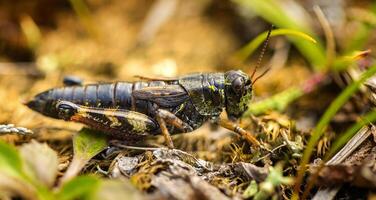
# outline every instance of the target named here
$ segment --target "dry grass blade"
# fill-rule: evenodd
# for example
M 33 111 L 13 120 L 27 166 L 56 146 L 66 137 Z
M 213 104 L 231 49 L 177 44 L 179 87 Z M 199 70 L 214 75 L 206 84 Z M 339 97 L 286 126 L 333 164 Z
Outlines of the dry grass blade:
M 339 164 L 342 162 L 356 149 L 369 137 L 370 137 L 372 133 L 371 128 L 370 128 L 366 126 L 359 130 L 358 133 L 349 140 L 345 146 L 338 152 L 328 161 L 324 164 L 327 165 L 332 165 Z M 336 186 L 338 187 L 330 188 L 320 188 L 315 195 L 314 194 L 313 200 L 328 200 L 333 199 L 339 190 L 340 190 L 341 186 Z
M 319 6 L 315 5 L 313 8 L 314 11 L 324 31 L 326 40 L 326 57 L 327 61 L 326 66 L 326 70 L 328 70 L 332 65 L 334 61 L 336 56 L 335 45 L 335 40 L 334 35 L 329 23 L 324 14 Z

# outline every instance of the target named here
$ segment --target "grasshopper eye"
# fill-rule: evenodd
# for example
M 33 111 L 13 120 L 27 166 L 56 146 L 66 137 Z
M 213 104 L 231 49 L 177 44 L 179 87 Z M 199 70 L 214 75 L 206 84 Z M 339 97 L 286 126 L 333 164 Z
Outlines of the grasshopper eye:
M 242 91 L 242 90 L 244 87 L 243 79 L 240 77 L 236 78 L 232 83 L 232 86 L 234 90 L 234 91 L 238 92 Z

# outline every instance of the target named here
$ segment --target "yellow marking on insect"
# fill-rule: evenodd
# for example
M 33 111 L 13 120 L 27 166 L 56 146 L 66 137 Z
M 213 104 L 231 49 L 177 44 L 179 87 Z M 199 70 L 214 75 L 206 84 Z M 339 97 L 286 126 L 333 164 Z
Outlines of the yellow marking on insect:
M 108 116 L 107 114 L 107 118 L 111 121 L 110 127 L 118 127 L 122 125 L 119 121 L 118 118 L 117 118 L 113 116 Z
M 86 109 L 85 109 L 78 107 L 77 110 L 77 115 L 84 116 L 82 117 L 87 117 L 88 116 L 86 111 L 88 110 Z
M 85 119 L 90 119 L 90 115 L 87 114 L 86 109 L 80 108 L 81 107 L 77 108 L 77 111 L 71 118 L 72 121 L 80 121 L 82 119 L 87 118 Z
M 185 103 L 181 104 L 179 107 L 179 109 L 174 113 L 177 113 L 183 110 L 184 106 L 185 108 Z
M 145 122 L 140 119 L 140 116 L 136 114 L 132 113 L 127 113 L 127 119 L 128 123 L 132 126 L 132 129 L 134 132 L 141 133 L 147 130 L 147 127 Z
M 223 96 L 224 96 L 224 89 L 219 89 L 219 93 Z
M 208 88 L 215 92 L 216 91 L 216 87 L 214 85 L 210 85 L 209 87 L 208 85 Z

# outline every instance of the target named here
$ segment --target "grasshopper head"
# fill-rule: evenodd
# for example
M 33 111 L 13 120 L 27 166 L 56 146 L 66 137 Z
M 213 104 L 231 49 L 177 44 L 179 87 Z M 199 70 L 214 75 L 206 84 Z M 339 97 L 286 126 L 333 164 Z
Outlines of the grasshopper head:
M 226 105 L 226 109 L 229 119 L 235 119 L 240 117 L 248 108 L 248 104 L 252 97 L 252 82 L 247 74 L 239 70 L 233 70 L 225 73 L 225 89 Z

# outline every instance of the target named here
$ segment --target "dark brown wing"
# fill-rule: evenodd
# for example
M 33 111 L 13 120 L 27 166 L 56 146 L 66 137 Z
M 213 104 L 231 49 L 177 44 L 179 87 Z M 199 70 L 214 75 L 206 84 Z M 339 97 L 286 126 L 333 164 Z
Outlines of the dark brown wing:
M 154 102 L 161 106 L 166 107 L 174 107 L 179 105 L 186 101 L 189 97 L 187 92 L 179 85 L 166 85 L 162 86 L 147 87 L 137 90 L 133 91 L 133 97 L 136 99 L 142 100 L 146 100 Z

